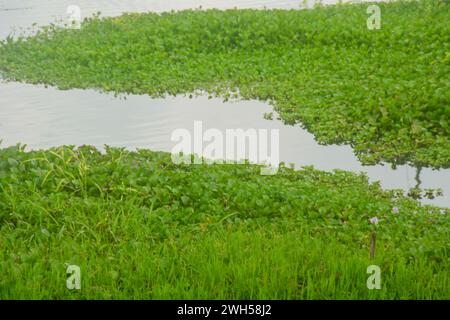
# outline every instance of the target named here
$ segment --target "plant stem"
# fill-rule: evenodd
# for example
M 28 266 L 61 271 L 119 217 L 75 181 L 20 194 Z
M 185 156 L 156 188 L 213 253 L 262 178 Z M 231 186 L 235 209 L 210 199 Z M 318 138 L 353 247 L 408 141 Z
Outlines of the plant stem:
M 375 255 L 376 241 L 376 233 L 374 230 L 371 234 L 370 239 L 370 258 L 373 259 L 374 259 Z

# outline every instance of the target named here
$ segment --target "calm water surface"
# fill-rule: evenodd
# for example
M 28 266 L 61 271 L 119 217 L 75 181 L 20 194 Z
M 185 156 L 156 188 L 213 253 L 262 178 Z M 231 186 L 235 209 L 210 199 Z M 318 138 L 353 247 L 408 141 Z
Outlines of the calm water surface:
M 172 131 L 179 128 L 193 129 L 194 120 L 203 120 L 204 128 L 231 129 L 241 128 L 246 129 L 253 128 L 280 129 L 280 160 L 289 163 L 294 163 L 297 168 L 304 165 L 312 165 L 321 170 L 343 169 L 358 172 L 366 172 L 371 181 L 380 181 L 383 187 L 408 189 L 416 185 L 416 169 L 409 166 L 401 166 L 394 170 L 388 165 L 361 166 L 349 146 L 321 146 L 316 143 L 313 136 L 298 126 L 287 126 L 278 120 L 265 120 L 262 114 L 272 111 L 268 104 L 256 101 L 224 102 L 219 99 L 209 99 L 203 96 L 192 99 L 180 96 L 154 100 L 146 95 L 128 96 L 126 100 L 92 90 L 72 90 L 64 91 L 25 84 L 0 82 L 0 139 L 4 139 L 1 147 L 23 142 L 33 149 L 69 144 L 77 145 L 88 144 L 101 147 L 105 144 L 130 148 L 148 148 L 153 150 L 170 151 L 176 143 L 170 140 Z M 238 1 L 137 1 L 68 1 L 62 0 L 0 1 L 0 38 L 4 38 L 12 32 L 30 27 L 34 23 L 44 25 L 65 17 L 67 5 L 78 5 L 84 18 L 100 10 L 104 16 L 119 15 L 124 12 L 142 12 L 201 7 L 232 8 L 299 8 L 299 1 L 242 0 Z M 450 207 L 450 170 L 437 171 L 425 168 L 420 173 L 421 188 L 442 188 L 446 196 L 433 200 L 423 200 L 423 202 Z

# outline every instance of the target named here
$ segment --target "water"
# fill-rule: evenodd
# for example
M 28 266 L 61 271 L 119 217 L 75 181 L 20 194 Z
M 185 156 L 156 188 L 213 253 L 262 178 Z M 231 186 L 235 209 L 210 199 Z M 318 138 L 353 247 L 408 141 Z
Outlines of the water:
M 202 7 L 206 9 L 209 8 L 228 9 L 235 8 L 248 8 L 261 9 L 265 8 L 294 9 L 298 9 L 301 7 L 312 7 L 317 0 L 269 0 L 37 0 L 36 0 L 0 0 L 0 39 L 5 37 L 12 32 L 28 28 L 34 23 L 41 25 L 46 25 L 52 22 L 67 18 L 67 8 L 72 5 L 78 6 L 81 11 L 81 18 L 83 19 L 101 11 L 102 16 L 115 16 L 120 15 L 125 12 L 145 12 L 149 11 L 158 12 Z M 341 2 L 380 2 L 384 0 L 344 0 Z M 323 4 L 334 4 L 340 0 L 321 0 Z
M 371 181 L 380 181 L 385 188 L 399 188 L 408 189 L 415 186 L 416 169 L 409 166 L 401 166 L 394 170 L 387 166 L 361 166 L 350 147 L 333 145 L 325 146 L 317 144 L 312 135 L 298 126 L 288 126 L 277 120 L 264 120 L 264 113 L 273 111 L 268 104 L 257 101 L 224 102 L 220 99 L 210 99 L 204 95 L 192 99 L 182 96 L 157 99 L 153 99 L 145 95 L 134 95 L 119 99 L 112 94 L 102 94 L 94 90 L 81 90 L 77 89 L 65 91 L 26 84 L 6 83 L 0 86 L 0 135 L 3 140 L 2 146 L 13 145 L 20 142 L 25 143 L 32 149 L 46 148 L 63 144 L 76 145 L 88 144 L 102 147 L 106 144 L 112 146 L 123 146 L 130 149 L 141 148 L 165 151 L 171 151 L 176 144 L 171 138 L 172 131 L 183 127 L 193 133 L 194 120 L 203 120 L 204 129 L 215 128 L 225 132 L 226 128 L 259 129 L 279 129 L 280 137 L 280 159 L 287 163 L 294 163 L 297 168 L 304 165 L 313 165 L 318 169 L 331 171 L 336 168 L 357 172 L 363 171 L 367 173 Z M 425 168 L 421 172 L 422 188 L 442 188 L 447 196 L 450 192 L 450 170 L 437 171 Z M 450 207 L 449 196 L 425 202 Z
M 297 168 L 304 165 L 312 165 L 321 170 L 340 169 L 367 173 L 371 181 L 380 181 L 383 187 L 408 189 L 415 186 L 416 169 L 409 166 L 401 166 L 394 170 L 387 165 L 361 166 L 349 146 L 321 146 L 316 143 L 313 136 L 298 126 L 287 126 L 278 120 L 264 120 L 264 113 L 273 111 L 268 104 L 256 101 L 224 102 L 219 99 L 209 99 L 204 96 L 191 99 L 181 96 L 159 99 L 153 99 L 145 95 L 129 96 L 125 99 L 116 98 L 111 94 L 103 94 L 93 90 L 74 90 L 64 91 L 32 85 L 15 83 L 0 83 L 0 139 L 3 139 L 2 147 L 24 142 L 32 149 L 46 148 L 65 144 L 78 145 L 87 144 L 101 147 L 105 145 L 170 151 L 176 143 L 170 140 L 173 129 L 184 128 L 192 131 L 194 120 L 202 120 L 205 128 L 216 128 L 220 130 L 240 128 L 245 129 L 253 128 L 280 129 L 280 160 L 289 163 L 294 163 Z M 64 17 L 68 5 L 78 5 L 82 10 L 82 17 L 88 16 L 100 10 L 103 15 L 118 15 L 125 11 L 129 12 L 158 11 L 202 6 L 206 8 L 214 6 L 220 8 L 245 7 L 260 8 L 264 7 L 299 8 L 299 1 L 266 1 L 260 0 L 216 1 L 50 1 L 0 1 L 0 38 L 4 38 L 15 29 L 29 27 L 33 23 L 46 24 Z M 425 167 L 420 174 L 421 188 L 443 188 L 445 197 L 422 201 L 450 208 L 450 170 L 436 171 Z

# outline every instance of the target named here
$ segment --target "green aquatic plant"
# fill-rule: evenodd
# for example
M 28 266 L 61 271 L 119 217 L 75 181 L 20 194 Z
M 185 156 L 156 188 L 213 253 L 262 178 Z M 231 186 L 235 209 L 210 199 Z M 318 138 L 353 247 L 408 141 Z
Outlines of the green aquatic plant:
M 378 183 L 369 184 L 366 176 L 338 170 L 332 173 L 318 171 L 308 167 L 298 171 L 283 167 L 274 176 L 260 176 L 260 166 L 246 164 L 238 165 L 176 165 L 172 163 L 170 154 L 145 150 L 134 152 L 109 147 L 102 153 L 91 147 L 61 147 L 43 151 L 26 152 L 22 146 L 0 149 L 0 299 L 87 299 L 409 299 L 449 299 L 448 272 L 449 210 L 425 206 L 394 191 L 383 191 Z M 366 285 L 368 265 L 380 265 L 383 282 L 381 290 L 368 290 Z M 70 291 L 66 287 L 67 265 L 78 265 L 81 270 L 81 290 Z M 371 225 L 368 220 L 374 216 L 382 222 L 377 227 L 376 257 L 369 258 Z
M 440 0 L 423 0 L 377 4 L 381 9 L 382 28 L 378 30 L 367 30 L 367 4 L 318 7 L 312 10 L 190 10 L 166 13 L 127 14 L 112 18 L 89 18 L 84 21 L 80 30 L 46 27 L 32 37 L 9 38 L 0 45 L 0 72 L 5 79 L 47 84 L 62 88 L 97 88 L 101 90 L 154 96 L 188 94 L 200 90 L 227 98 L 232 96 L 269 101 L 287 123 L 300 123 L 313 133 L 320 143 L 350 143 L 363 163 L 386 161 L 396 164 L 408 162 L 416 166 L 449 167 L 450 53 L 449 47 L 450 15 L 448 3 Z

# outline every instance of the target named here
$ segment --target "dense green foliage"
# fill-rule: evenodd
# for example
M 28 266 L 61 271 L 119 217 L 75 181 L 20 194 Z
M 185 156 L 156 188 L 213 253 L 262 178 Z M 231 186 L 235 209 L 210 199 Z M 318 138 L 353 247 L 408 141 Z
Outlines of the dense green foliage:
M 64 88 L 84 88 L 93 87 L 108 91 L 150 94 L 156 96 L 167 94 L 191 93 L 197 90 L 204 90 L 227 98 L 238 93 L 243 99 L 260 99 L 270 101 L 286 122 L 293 123 L 300 121 L 323 143 L 351 143 L 361 160 L 367 163 L 382 161 L 401 163 L 408 161 L 419 166 L 448 167 L 450 163 L 449 117 L 450 65 L 449 43 L 450 25 L 449 5 L 440 0 L 381 4 L 381 30 L 367 30 L 367 5 L 340 5 L 301 11 L 297 10 L 191 10 L 173 13 L 126 14 L 120 17 L 103 19 L 93 18 L 85 20 L 80 31 L 49 27 L 30 38 L 9 39 L 0 46 L 0 72 L 7 79 L 49 84 Z
M 261 176 L 257 165 L 173 165 L 169 154 L 142 150 L 135 152 L 107 147 L 104 154 L 91 147 L 63 147 L 42 151 L 25 152 L 22 147 L 0 148 L 0 298 L 165 298 L 240 298 L 291 299 L 320 298 L 449 299 L 448 271 L 450 266 L 448 254 L 450 210 L 421 205 L 398 191 L 383 191 L 377 183 L 369 184 L 366 176 L 340 171 L 329 173 L 307 168 L 297 171 L 283 167 L 275 176 Z M 438 167 L 449 167 L 449 62 L 449 7 L 444 1 L 432 0 L 404 3 L 379 4 L 382 12 L 382 29 L 369 31 L 366 26 L 367 5 L 342 5 L 305 11 L 287 10 L 195 10 L 160 14 L 129 14 L 114 18 L 86 20 L 79 31 L 49 27 L 28 38 L 8 39 L 0 44 L 0 72 L 5 79 L 55 85 L 62 89 L 95 87 L 101 90 L 156 96 L 204 91 L 212 95 L 268 100 L 287 123 L 302 122 L 322 143 L 350 143 L 364 162 L 386 161 Z M 70 292 L 66 287 L 66 265 L 80 265 L 82 272 L 82 290 Z M 366 267 L 373 264 L 382 267 L 382 290 L 368 290 Z M 376 258 L 369 258 L 370 233 L 377 232 Z M 380 219 L 376 226 L 368 221 L 373 217 Z
M 308 168 L 299 171 L 283 168 L 275 176 L 261 176 L 256 165 L 173 165 L 169 154 L 142 150 L 135 152 L 108 148 L 104 154 L 90 147 L 77 148 L 63 147 L 42 151 L 24 152 L 21 147 L 0 149 L 0 298 L 267 298 L 351 298 L 356 299 L 369 298 L 412 299 L 449 298 L 448 276 L 449 264 L 448 252 L 449 210 L 426 206 L 392 191 L 383 191 L 378 184 L 368 184 L 366 176 L 340 171 L 328 173 Z M 82 290 L 69 292 L 65 286 L 67 264 L 80 265 L 82 272 Z M 368 290 L 366 286 L 366 267 L 372 264 L 380 265 L 382 272 L 382 290 Z M 375 260 L 369 259 L 369 235 L 374 229 L 378 235 Z M 370 224 L 369 219 L 375 216 L 381 219 L 377 226 Z

